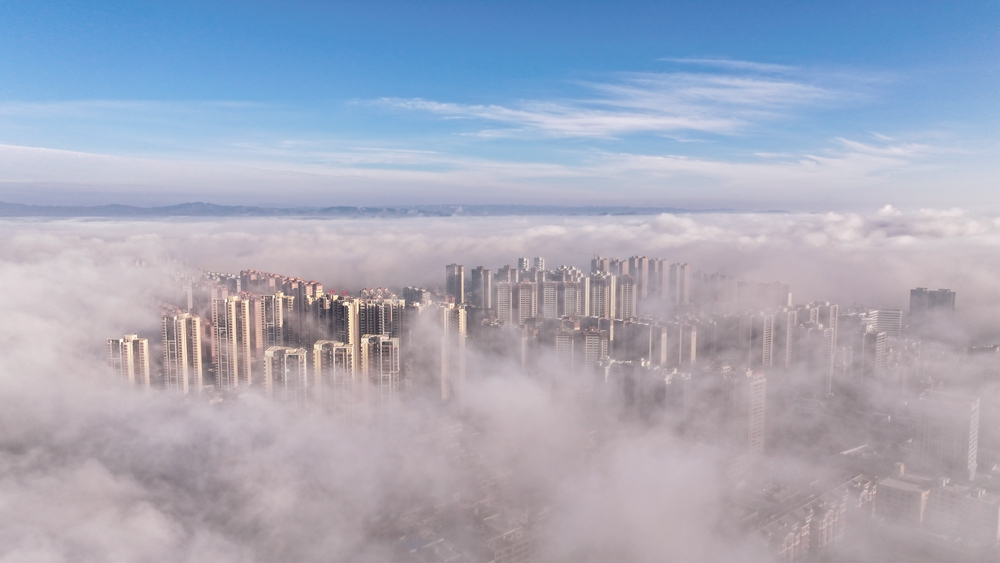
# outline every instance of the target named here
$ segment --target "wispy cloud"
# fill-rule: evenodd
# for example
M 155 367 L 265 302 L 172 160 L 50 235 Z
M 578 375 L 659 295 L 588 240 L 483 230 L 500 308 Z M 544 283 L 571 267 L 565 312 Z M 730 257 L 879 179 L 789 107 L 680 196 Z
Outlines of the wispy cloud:
M 73 118 L 100 117 L 114 114 L 132 116 L 147 114 L 155 116 L 228 111 L 258 110 L 269 106 L 261 103 L 235 100 L 182 101 L 151 100 L 59 100 L 36 102 L 12 101 L 0 102 L 0 117 L 29 118 Z
M 426 112 L 450 119 L 466 119 L 506 125 L 504 129 L 490 127 L 479 131 L 484 136 L 538 135 L 553 137 L 605 138 L 644 133 L 664 134 L 693 132 L 726 135 L 739 134 L 754 126 L 789 114 L 797 109 L 858 98 L 858 94 L 788 66 L 717 59 L 676 59 L 680 62 L 712 66 L 717 72 L 622 73 L 615 80 L 580 83 L 585 95 L 574 99 L 527 100 L 511 104 L 463 104 L 422 99 L 381 98 L 377 103 L 401 109 Z
M 734 70 L 759 72 L 762 73 L 790 73 L 799 70 L 799 67 L 788 65 L 728 59 L 724 58 L 663 58 L 662 61 L 699 66 L 720 68 Z
M 228 203 L 236 192 L 242 202 L 280 204 L 370 204 L 443 202 L 484 203 L 614 203 L 759 208 L 763 200 L 788 209 L 812 208 L 812 202 L 837 201 L 837 208 L 847 208 L 874 199 L 884 202 L 905 193 L 912 202 L 914 190 L 934 194 L 928 187 L 940 183 L 942 175 L 956 181 L 948 159 L 954 156 L 951 150 L 933 145 L 899 141 L 834 139 L 826 150 L 749 154 L 738 160 L 667 154 L 578 150 L 570 162 L 504 160 L 438 151 L 373 146 L 349 148 L 293 140 L 272 145 L 243 145 L 226 154 L 200 160 L 135 158 L 36 148 L 0 145 L 0 199 L 11 199 L 12 186 L 22 186 L 18 201 L 53 201 L 58 192 L 89 191 L 128 195 L 130 202 L 174 202 L 197 199 Z M 940 198 L 920 197 L 920 204 L 940 204 Z

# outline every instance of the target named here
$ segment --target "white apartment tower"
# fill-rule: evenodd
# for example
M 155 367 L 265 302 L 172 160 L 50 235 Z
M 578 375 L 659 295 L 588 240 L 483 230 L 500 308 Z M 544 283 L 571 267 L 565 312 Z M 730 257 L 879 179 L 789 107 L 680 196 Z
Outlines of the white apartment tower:
M 308 371 L 309 355 L 306 349 L 277 346 L 266 349 L 264 359 L 265 365 L 264 386 L 266 395 L 282 402 L 304 407 L 308 401 L 309 386 Z
M 229 391 L 238 389 L 242 386 L 250 386 L 252 379 L 251 317 L 249 300 L 238 296 L 231 296 L 224 299 L 214 299 L 212 303 L 212 331 L 216 388 L 221 391 Z
M 439 379 L 441 401 L 449 401 L 453 396 L 462 394 L 466 375 L 466 355 L 467 321 L 466 312 L 464 308 L 450 304 L 440 304 L 438 311 L 438 323 L 441 330 L 440 368 Z
M 122 380 L 133 386 L 149 389 L 152 383 L 150 369 L 148 339 L 140 338 L 135 334 L 130 334 L 118 339 L 108 339 L 108 361 L 114 374 Z
M 400 387 L 400 339 L 382 335 L 362 335 L 358 375 L 362 385 L 362 399 L 372 415 L 380 417 L 390 416 L 398 407 Z
M 502 281 L 495 284 L 494 306 L 498 320 L 505 325 L 509 326 L 513 324 L 513 287 L 511 283 L 506 281 Z
M 164 386 L 168 391 L 178 394 L 201 393 L 204 383 L 201 334 L 202 328 L 201 319 L 197 316 L 186 313 L 175 314 L 162 317 L 163 357 L 163 368 Z
M 354 348 L 350 344 L 338 341 L 322 340 L 316 342 L 313 347 L 313 379 L 315 400 L 336 417 L 343 418 L 349 417 L 356 401 L 356 380 Z
M 690 299 L 690 270 L 687 263 L 675 263 L 669 265 L 668 290 L 668 302 L 675 305 L 683 305 L 689 303 Z
M 516 308 L 512 315 L 519 325 L 523 324 L 527 319 L 534 318 L 538 316 L 537 284 L 530 282 L 520 282 L 514 286 L 514 293 L 512 301 Z
M 615 275 L 599 272 L 590 275 L 590 297 L 589 301 L 590 309 L 590 315 L 602 318 L 615 318 L 616 294 L 617 281 Z
M 618 285 L 617 292 L 616 314 L 615 318 L 624 320 L 633 318 L 637 316 L 637 308 L 638 286 L 636 280 L 630 275 L 625 275 L 620 278 Z

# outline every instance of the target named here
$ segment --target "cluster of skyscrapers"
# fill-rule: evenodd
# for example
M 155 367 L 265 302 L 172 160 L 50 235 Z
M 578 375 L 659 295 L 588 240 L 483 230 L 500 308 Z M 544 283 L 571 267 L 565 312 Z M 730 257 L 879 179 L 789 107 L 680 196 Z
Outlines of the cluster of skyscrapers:
M 300 408 L 318 408 L 352 421 L 387 420 L 410 396 L 460 404 L 467 377 L 512 368 L 553 385 L 574 388 L 600 408 L 614 408 L 624 419 L 672 426 L 679 435 L 720 445 L 729 453 L 724 471 L 734 487 L 755 480 L 775 428 L 794 426 L 801 415 L 822 419 L 843 429 L 845 449 L 837 458 L 849 471 L 836 481 L 796 492 L 769 485 L 764 494 L 743 488 L 743 525 L 761 534 L 784 561 L 824 557 L 857 525 L 874 518 L 920 534 L 965 539 L 980 547 L 1000 541 L 1000 475 L 977 473 L 978 464 L 1000 462 L 1000 431 L 979 432 L 981 415 L 1000 424 L 1000 410 L 927 371 L 933 354 L 921 337 L 955 311 L 954 291 L 912 289 L 909 310 L 845 307 L 829 302 L 794 304 L 788 285 L 741 280 L 724 274 L 692 271 L 687 264 L 636 256 L 624 260 L 594 256 L 588 272 L 569 265 L 548 269 L 539 257 L 494 269 L 447 264 L 442 288 L 363 289 L 356 295 L 328 293 L 319 282 L 252 270 L 233 275 L 209 272 L 186 282 L 181 297 L 163 306 L 160 362 L 153 361 L 149 341 L 134 334 L 109 340 L 108 359 L 114 371 L 129 384 L 226 401 L 252 391 Z
M 364 289 L 356 296 L 325 294 L 319 282 L 248 270 L 236 275 L 210 273 L 188 283 L 180 300 L 162 306 L 162 360 L 158 374 L 151 374 L 149 341 L 132 334 L 109 342 L 109 360 L 114 370 L 130 384 L 147 387 L 158 385 L 179 394 L 209 394 L 219 401 L 255 390 L 280 401 L 304 406 L 321 405 L 343 416 L 362 417 L 393 410 L 399 402 L 402 386 L 413 382 L 402 377 L 417 370 L 422 374 L 435 374 L 429 383 L 442 400 L 448 401 L 465 377 L 466 309 L 450 303 L 408 304 L 386 288 Z

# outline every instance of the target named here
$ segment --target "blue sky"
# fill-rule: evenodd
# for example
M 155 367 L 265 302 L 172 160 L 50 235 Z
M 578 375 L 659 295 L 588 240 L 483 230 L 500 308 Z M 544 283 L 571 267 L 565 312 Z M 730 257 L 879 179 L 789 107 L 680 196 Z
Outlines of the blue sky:
M 883 206 L 1000 208 L 1000 138 L 1000 2 L 638 2 L 28 2 L 0 1 L 0 200 L 33 203 L 174 203 L 193 200 L 279 205 L 502 203 L 665 205 L 704 208 L 827 210 Z

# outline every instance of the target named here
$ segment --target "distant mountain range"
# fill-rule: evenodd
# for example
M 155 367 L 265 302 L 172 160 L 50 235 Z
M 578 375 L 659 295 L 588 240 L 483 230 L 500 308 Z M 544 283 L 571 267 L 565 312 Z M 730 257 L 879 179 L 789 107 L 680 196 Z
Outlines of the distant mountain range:
M 125 218 L 160 217 L 389 217 L 557 215 L 564 216 L 580 215 L 589 216 L 614 215 L 647 215 L 663 213 L 686 213 L 735 212 L 731 209 L 714 209 L 696 210 L 668 207 L 586 206 L 509 205 L 431 205 L 380 207 L 335 206 L 327 207 L 273 207 L 221 205 L 199 202 L 185 203 L 167 206 L 145 207 L 126 205 L 75 206 L 45 205 L 30 205 L 0 202 L 0 217 L 121 217 Z M 768 213 L 784 213 L 777 210 L 769 210 Z

